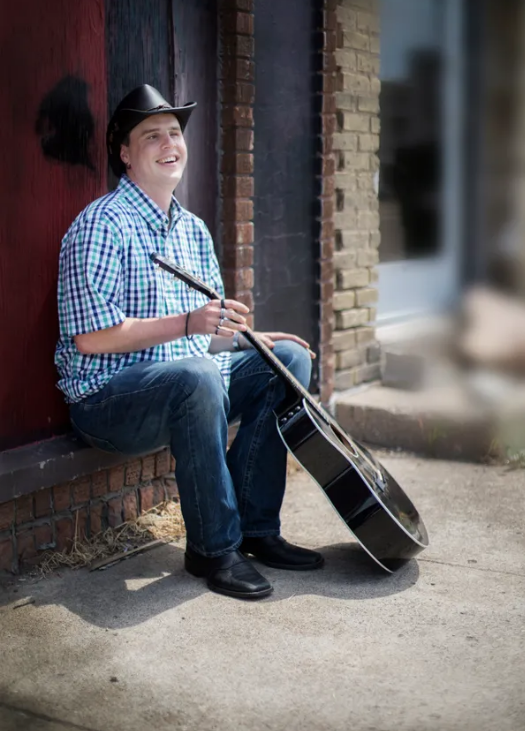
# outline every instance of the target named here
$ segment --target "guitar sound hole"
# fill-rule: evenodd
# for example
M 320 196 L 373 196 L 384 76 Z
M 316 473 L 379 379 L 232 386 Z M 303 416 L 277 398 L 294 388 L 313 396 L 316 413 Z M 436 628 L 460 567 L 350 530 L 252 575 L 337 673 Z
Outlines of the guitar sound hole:
M 338 439 L 347 450 L 351 453 L 353 457 L 357 459 L 359 455 L 358 454 L 352 443 L 348 437 L 343 431 L 336 427 L 337 426 L 332 425 L 332 429 L 334 433 Z

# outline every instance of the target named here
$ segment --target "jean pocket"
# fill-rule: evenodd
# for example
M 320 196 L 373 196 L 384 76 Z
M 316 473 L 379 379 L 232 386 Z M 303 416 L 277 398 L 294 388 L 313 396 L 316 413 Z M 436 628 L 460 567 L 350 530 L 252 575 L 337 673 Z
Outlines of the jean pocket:
M 82 430 L 71 420 L 72 425 L 75 432 L 84 442 L 90 446 L 103 451 L 113 453 L 119 453 L 119 451 L 110 441 L 88 434 Z

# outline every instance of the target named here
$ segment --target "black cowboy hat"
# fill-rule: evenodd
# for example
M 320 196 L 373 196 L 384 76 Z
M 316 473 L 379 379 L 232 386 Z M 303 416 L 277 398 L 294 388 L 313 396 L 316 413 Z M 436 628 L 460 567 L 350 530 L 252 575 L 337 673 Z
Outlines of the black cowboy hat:
M 108 125 L 106 137 L 107 149 L 110 167 L 116 176 L 120 177 L 126 168 L 120 158 L 120 148 L 123 141 L 132 129 L 149 116 L 166 113 L 174 114 L 178 119 L 183 132 L 193 109 L 196 107 L 196 102 L 191 102 L 181 107 L 174 107 L 169 104 L 156 89 L 149 85 L 145 84 L 131 91 L 118 105 Z

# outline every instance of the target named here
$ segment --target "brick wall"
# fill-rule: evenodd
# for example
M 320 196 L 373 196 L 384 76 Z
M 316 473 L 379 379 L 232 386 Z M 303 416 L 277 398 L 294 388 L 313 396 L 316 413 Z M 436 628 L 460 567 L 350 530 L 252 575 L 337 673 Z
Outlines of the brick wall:
M 253 219 L 254 167 L 253 152 L 254 132 L 253 128 L 254 76 L 254 16 L 254 0 L 220 0 L 219 8 L 221 69 L 221 197 L 222 211 L 221 215 L 222 271 L 227 295 L 244 303 L 250 309 L 249 324 L 253 326 L 253 252 L 254 232 Z
M 334 250 L 335 158 L 333 150 L 333 143 L 336 126 L 336 103 L 335 94 L 337 83 L 337 71 L 335 55 L 337 18 L 336 14 L 337 0 L 325 0 L 321 20 L 320 31 L 322 35 L 320 69 L 321 80 L 318 107 L 320 113 L 318 154 L 319 228 L 319 294 L 320 298 L 319 367 L 319 376 L 320 398 L 322 403 L 328 404 L 334 389 L 335 361 L 333 345 L 334 314 L 333 307 L 334 283 Z
M 168 450 L 164 449 L 158 453 L 80 478 L 74 481 L 39 491 L 0 505 L 0 571 L 5 570 L 17 573 L 22 564 L 30 565 L 38 562 L 46 549 L 63 550 L 69 548 L 76 534 L 79 539 L 92 536 L 108 527 L 114 527 L 165 500 L 178 497 L 173 472 L 174 465 Z
M 380 378 L 379 351 L 374 339 L 375 304 L 377 300 L 377 277 L 374 267 L 378 261 L 379 231 L 379 210 L 374 181 L 379 165 L 377 154 L 379 146 L 379 9 L 377 0 L 339 0 L 337 8 L 337 49 L 335 53 L 337 68 L 336 114 L 337 128 L 333 141 L 336 168 L 335 179 L 335 289 L 333 304 L 335 315 L 335 328 L 333 343 L 336 356 L 335 388 L 341 389 L 349 388 L 363 382 Z

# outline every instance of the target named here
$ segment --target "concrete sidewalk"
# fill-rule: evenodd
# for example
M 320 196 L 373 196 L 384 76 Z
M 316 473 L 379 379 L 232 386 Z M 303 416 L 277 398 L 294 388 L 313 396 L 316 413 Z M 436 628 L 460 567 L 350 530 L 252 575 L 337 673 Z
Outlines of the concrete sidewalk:
M 283 535 L 324 551 L 327 560 L 324 570 L 307 574 L 262 569 L 276 587 L 273 596 L 259 603 L 246 603 L 213 594 L 183 570 L 183 547 L 167 545 L 101 572 L 66 572 L 46 580 L 19 579 L 0 590 L 0 730 L 5 731 L 67 731 L 78 728 L 93 731 L 453 731 L 523 731 L 525 727 L 525 472 L 506 472 L 504 468 L 430 461 L 408 456 L 377 454 L 397 478 L 423 514 L 433 545 L 396 575 L 385 574 L 358 548 L 317 487 L 302 473 L 291 477 L 283 517 Z M 14 609 L 16 602 L 31 596 L 35 603 Z

